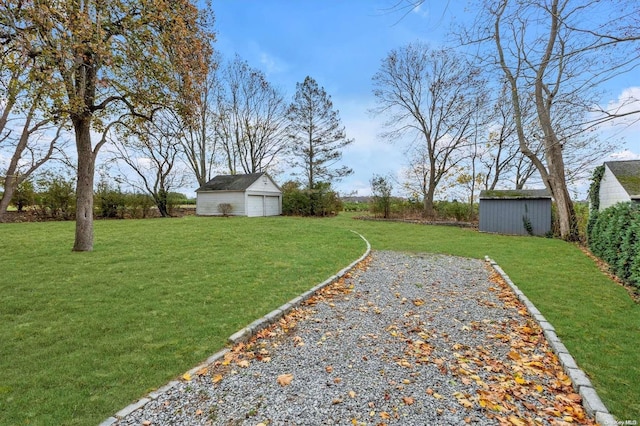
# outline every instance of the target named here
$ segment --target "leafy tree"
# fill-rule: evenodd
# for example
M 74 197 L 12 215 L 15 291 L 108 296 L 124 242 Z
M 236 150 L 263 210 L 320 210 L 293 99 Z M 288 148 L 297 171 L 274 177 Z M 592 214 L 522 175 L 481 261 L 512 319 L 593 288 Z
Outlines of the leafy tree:
M 331 183 L 351 174 L 353 170 L 346 166 L 339 167 L 335 165 L 342 159 L 342 149 L 355 141 L 346 137 L 345 128 L 341 124 L 338 111 L 333 109 L 333 104 L 330 97 L 323 88 L 318 86 L 317 82 L 307 75 L 303 83 L 297 83 L 294 100 L 289 107 L 287 115 L 290 123 L 289 134 L 292 158 L 291 163 L 292 167 L 301 169 L 308 189 L 315 189 L 320 182 Z
M 389 218 L 391 209 L 391 198 L 392 186 L 390 178 L 378 175 L 374 175 L 370 181 L 371 188 L 373 196 L 373 203 L 374 213 L 382 213 L 383 218 Z
M 17 209 L 20 213 L 26 207 L 32 206 L 35 202 L 36 196 L 35 189 L 33 183 L 31 179 L 23 180 L 17 185 L 12 197 L 11 202 Z
M 62 174 L 50 171 L 45 173 L 39 178 L 37 183 L 38 189 L 38 197 L 37 204 L 42 210 L 44 214 L 54 218 L 61 218 L 67 220 L 72 219 L 75 209 L 75 182 L 73 178 L 67 177 Z
M 143 2 L 131 0 L 84 0 L 38 1 L 6 0 L 0 4 L 0 43 L 10 46 L 31 59 L 28 66 L 47 71 L 51 83 L 44 96 L 51 100 L 56 114 L 68 116 L 74 128 L 77 160 L 76 219 L 74 251 L 90 251 L 93 247 L 93 191 L 96 156 L 106 141 L 104 137 L 94 145 L 91 132 L 105 129 L 111 119 L 125 113 L 141 116 L 151 116 L 155 106 L 179 99 L 177 107 L 186 114 L 187 100 L 193 98 L 206 72 L 206 60 L 211 54 L 207 43 L 213 36 L 205 30 L 207 15 L 201 14 L 190 0 L 151 0 Z M 43 78 L 33 74 L 32 79 Z
M 0 181 L 5 189 L 4 193 L 0 195 L 0 223 L 4 220 L 5 213 L 18 187 L 44 164 L 52 158 L 55 151 L 61 148 L 62 134 L 66 124 L 48 112 L 51 106 L 42 95 L 50 89 L 50 72 L 29 68 L 30 59 L 19 52 L 12 43 L 2 44 L 2 54 L 0 58 L 0 96 L 0 148 L 9 153 L 9 161 L 3 177 Z

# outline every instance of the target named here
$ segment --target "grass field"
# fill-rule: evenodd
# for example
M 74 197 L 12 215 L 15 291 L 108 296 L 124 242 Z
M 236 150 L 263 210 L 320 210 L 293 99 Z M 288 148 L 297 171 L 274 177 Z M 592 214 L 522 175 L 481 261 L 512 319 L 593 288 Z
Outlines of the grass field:
M 556 240 L 481 234 L 467 229 L 352 220 L 349 214 L 330 219 L 272 218 L 187 218 L 96 222 L 94 252 L 72 253 L 73 222 L 1 224 L 0 232 L 0 424 L 58 424 L 79 425 L 96 424 L 138 398 L 188 370 L 224 346 L 227 336 L 321 281 L 356 259 L 366 249 L 361 239 L 349 230 L 361 232 L 376 249 L 446 253 L 479 258 L 488 255 L 495 259 L 555 326 L 561 338 L 593 381 L 607 406 L 620 420 L 640 420 L 640 363 L 637 349 L 640 329 L 640 308 L 630 300 L 625 290 L 608 280 L 575 246 Z

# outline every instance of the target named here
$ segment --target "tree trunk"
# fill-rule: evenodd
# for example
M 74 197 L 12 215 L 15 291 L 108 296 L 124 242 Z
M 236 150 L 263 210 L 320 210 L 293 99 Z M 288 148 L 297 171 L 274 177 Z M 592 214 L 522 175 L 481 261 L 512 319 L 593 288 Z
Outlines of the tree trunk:
M 6 220 L 6 212 L 12 198 L 17 185 L 15 177 L 10 174 L 8 174 L 5 179 L 4 184 L 4 192 L 0 200 L 0 223 L 5 222 Z
M 424 211 L 423 213 L 424 217 L 431 220 L 435 218 L 434 197 L 435 190 L 435 186 L 430 183 L 427 192 L 424 197 Z
M 72 120 L 75 132 L 78 159 L 77 164 L 78 168 L 77 173 L 76 202 L 76 226 L 75 239 L 73 251 L 93 251 L 93 192 L 95 165 L 95 159 L 92 147 L 90 132 L 90 115 L 87 116 L 73 117 Z

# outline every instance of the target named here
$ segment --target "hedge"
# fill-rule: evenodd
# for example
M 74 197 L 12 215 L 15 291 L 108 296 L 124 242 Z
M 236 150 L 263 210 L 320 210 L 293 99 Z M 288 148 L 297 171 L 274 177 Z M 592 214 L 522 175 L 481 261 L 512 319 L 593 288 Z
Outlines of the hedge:
M 593 254 L 597 256 L 608 264 L 614 274 L 627 283 L 640 288 L 640 204 L 629 202 L 625 203 L 619 203 L 600 212 L 593 210 L 590 222 L 593 225 L 589 228 L 588 243 L 589 247 Z

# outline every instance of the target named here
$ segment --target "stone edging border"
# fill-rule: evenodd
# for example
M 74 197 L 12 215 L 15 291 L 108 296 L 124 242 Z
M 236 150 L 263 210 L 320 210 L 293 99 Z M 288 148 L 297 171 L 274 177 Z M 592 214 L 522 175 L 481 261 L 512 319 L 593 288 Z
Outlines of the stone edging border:
M 246 341 L 254 334 L 279 320 L 290 311 L 297 307 L 319 290 L 333 283 L 345 275 L 359 263 L 368 257 L 371 251 L 371 245 L 365 237 L 355 231 L 351 231 L 360 237 L 366 244 L 366 251 L 362 256 L 344 268 L 321 283 L 285 304 L 243 328 L 229 337 L 228 342 L 232 345 Z M 106 419 L 98 426 L 110 426 L 135 411 L 143 407 L 149 402 L 156 399 L 167 391 L 178 385 L 181 381 L 173 380 L 164 386 L 156 390 L 151 392 L 146 396 L 119 411 L 113 416 Z M 184 374 L 194 376 L 197 372 L 223 358 L 226 353 L 229 352 L 229 348 L 225 348 L 214 354 L 201 364 L 191 369 Z
M 578 366 L 566 347 L 561 341 L 557 335 L 554 328 L 527 297 L 513 282 L 500 266 L 486 255 L 485 260 L 504 280 L 512 289 L 519 299 L 526 307 L 529 312 L 540 326 L 546 339 L 557 356 L 565 372 L 570 378 L 577 393 L 580 394 L 583 400 L 582 404 L 588 414 L 594 417 L 598 424 L 604 426 L 611 426 L 619 424 L 609 412 L 604 404 L 599 397 L 595 389 L 587 376 Z

